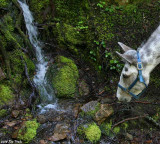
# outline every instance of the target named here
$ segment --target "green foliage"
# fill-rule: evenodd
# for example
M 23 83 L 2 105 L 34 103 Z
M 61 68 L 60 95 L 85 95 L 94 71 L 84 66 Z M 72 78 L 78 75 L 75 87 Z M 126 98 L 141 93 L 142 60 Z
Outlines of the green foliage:
M 74 97 L 76 90 L 76 88 L 77 80 L 79 76 L 77 67 L 74 62 L 70 59 L 62 56 L 57 56 L 56 61 L 58 69 L 59 69 L 56 73 L 55 77 L 53 77 L 53 86 L 56 90 L 58 98 L 59 97 Z
M 0 117 L 4 117 L 6 115 L 7 111 L 8 110 L 2 109 L 0 111 Z
M 19 129 L 17 138 L 25 142 L 26 143 L 30 142 L 36 135 L 36 132 L 40 124 L 36 122 L 38 121 L 34 120 L 30 121 L 32 120 L 28 121 L 26 121 L 22 126 L 20 130 Z
M 0 10 L 2 8 L 6 8 L 8 5 L 8 0 L 0 0 Z
M 46 11 L 49 7 L 49 0 L 32 0 L 31 2 L 30 0 L 31 11 L 34 12 L 35 17 L 38 22 L 41 23 L 45 20 L 43 19 L 49 18 L 52 16 L 48 13 L 46 14 L 42 12 Z
M 13 99 L 13 92 L 12 92 L 10 87 L 2 84 L 0 86 L 0 106 L 4 105 L 5 104 L 6 104 Z

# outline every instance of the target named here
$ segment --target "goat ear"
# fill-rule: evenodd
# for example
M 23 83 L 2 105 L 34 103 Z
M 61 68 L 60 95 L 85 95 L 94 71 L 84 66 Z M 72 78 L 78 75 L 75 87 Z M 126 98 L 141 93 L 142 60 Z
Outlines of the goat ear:
M 129 63 L 132 64 L 134 63 L 134 58 L 130 55 L 120 54 L 120 53 L 116 51 L 117 54 L 123 59 Z
M 117 43 L 122 47 L 122 48 L 124 52 L 129 51 L 127 50 L 131 50 L 133 49 L 120 42 Z

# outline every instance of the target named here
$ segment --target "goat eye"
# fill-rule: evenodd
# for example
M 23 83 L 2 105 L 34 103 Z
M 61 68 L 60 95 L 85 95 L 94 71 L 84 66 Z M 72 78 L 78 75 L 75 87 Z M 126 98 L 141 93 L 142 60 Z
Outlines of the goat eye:
M 123 74 L 123 76 L 122 74 L 123 78 L 129 78 L 131 76 Z
M 125 67 L 125 71 L 128 71 L 128 69 L 129 68 Z

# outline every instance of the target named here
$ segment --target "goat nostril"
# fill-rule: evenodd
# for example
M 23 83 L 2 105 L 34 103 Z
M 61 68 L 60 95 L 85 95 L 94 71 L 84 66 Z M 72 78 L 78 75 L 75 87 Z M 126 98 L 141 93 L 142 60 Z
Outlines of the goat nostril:
M 123 76 L 122 74 L 123 78 L 129 78 L 129 75 L 127 75 L 123 74 Z

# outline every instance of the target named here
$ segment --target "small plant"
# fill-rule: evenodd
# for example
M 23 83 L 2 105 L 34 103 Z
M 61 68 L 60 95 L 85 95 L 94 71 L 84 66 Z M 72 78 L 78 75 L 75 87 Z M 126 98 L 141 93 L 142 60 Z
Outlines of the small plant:
M 101 8 L 105 8 L 104 7 L 106 3 L 106 2 L 99 1 L 101 2 L 97 3 L 97 6 Z

